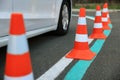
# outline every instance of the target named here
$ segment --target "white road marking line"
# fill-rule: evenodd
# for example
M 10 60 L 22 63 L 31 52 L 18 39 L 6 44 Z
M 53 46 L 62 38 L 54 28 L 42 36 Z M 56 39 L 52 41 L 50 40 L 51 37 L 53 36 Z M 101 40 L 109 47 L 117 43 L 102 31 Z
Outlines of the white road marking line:
M 63 73 L 61 72 L 74 60 L 72 59 L 65 58 L 65 56 L 63 57 L 54 65 L 47 71 L 42 75 L 38 78 L 36 79 L 39 80 L 55 80 L 55 78 L 56 78 L 61 74 L 59 73 Z M 88 43 L 89 41 L 89 45 L 94 39 L 89 39 Z
M 80 15 L 74 14 L 71 15 L 74 17 L 78 17 Z
M 86 18 L 93 20 L 94 20 L 94 18 L 90 16 L 86 16 Z M 73 17 L 78 17 L 80 15 L 75 14 L 72 14 Z
M 88 16 L 85 17 L 89 19 L 91 20 L 94 20 L 94 17 Z
M 36 80 L 55 80 L 56 77 L 59 76 L 60 73 L 73 61 L 73 59 L 69 59 L 65 58 L 65 56 L 62 58 L 53 66 L 46 72 Z

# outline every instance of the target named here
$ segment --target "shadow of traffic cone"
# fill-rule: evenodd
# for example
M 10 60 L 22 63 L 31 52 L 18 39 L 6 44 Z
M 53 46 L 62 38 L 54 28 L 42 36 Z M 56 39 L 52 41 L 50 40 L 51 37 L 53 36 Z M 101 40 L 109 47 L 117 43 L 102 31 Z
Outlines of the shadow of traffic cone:
M 104 4 L 103 6 L 102 17 L 103 29 L 106 30 L 110 30 L 109 24 L 108 21 L 108 11 L 107 4 Z
M 68 58 L 78 59 L 83 60 L 90 60 L 94 58 L 95 54 L 96 53 L 94 53 L 89 49 L 88 40 L 87 30 L 86 21 L 86 15 L 85 8 L 81 8 L 80 10 L 78 22 L 76 33 L 76 39 L 75 37 L 74 48 L 65 56 Z
M 4 80 L 34 80 L 33 75 L 31 63 L 29 50 L 28 47 L 27 40 L 25 34 L 25 30 L 23 17 L 21 13 L 13 13 L 11 16 L 10 30 L 9 34 L 10 34 L 8 45 L 7 54 L 6 59 L 5 72 Z
M 96 7 L 96 17 L 95 18 L 93 31 L 91 35 L 90 34 L 89 38 L 100 39 L 106 39 L 106 37 L 104 33 L 103 32 L 103 28 L 101 14 L 101 9 L 99 5 Z

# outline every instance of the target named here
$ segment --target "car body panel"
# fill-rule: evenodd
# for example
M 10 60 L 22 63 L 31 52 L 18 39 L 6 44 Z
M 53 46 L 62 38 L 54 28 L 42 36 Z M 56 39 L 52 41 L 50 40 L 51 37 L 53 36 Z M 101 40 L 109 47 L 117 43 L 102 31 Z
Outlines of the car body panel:
M 1 14 L 0 19 L 0 47 L 1 47 L 7 44 L 9 29 L 10 21 L 10 17 L 11 13 L 15 12 L 19 12 L 23 14 L 26 28 L 27 32 L 27 34 L 26 34 L 28 38 L 33 37 L 37 35 L 42 34 L 49 31 L 56 30 L 57 28 L 57 27 L 59 16 L 61 5 L 63 0 L 49 0 L 51 1 L 47 0 L 10 0 L 6 1 L 4 0 L 0 0 L 0 16 Z
M 55 15 L 54 17 L 55 11 L 55 0 L 49 0 L 51 1 L 45 0 L 13 0 L 13 6 L 14 4 L 13 12 L 20 12 L 24 14 L 25 18 L 32 18 L 30 19 L 26 19 L 26 26 L 28 31 L 34 30 L 35 29 L 47 27 L 51 25 L 55 25 L 56 24 L 55 21 Z M 22 3 L 22 7 L 21 5 Z

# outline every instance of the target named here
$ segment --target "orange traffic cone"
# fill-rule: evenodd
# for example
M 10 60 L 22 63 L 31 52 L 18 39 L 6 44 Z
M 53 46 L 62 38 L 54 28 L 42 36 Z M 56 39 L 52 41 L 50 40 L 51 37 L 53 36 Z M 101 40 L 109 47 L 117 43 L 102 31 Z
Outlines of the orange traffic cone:
M 94 53 L 89 49 L 88 40 L 87 30 L 86 23 L 86 17 L 85 8 L 81 8 L 80 10 L 78 24 L 76 32 L 76 36 L 74 44 L 74 48 L 65 56 L 68 58 L 78 59 L 83 60 L 90 60 L 94 58 L 95 54 L 96 53 Z
M 108 24 L 112 24 L 111 21 L 109 14 L 109 11 L 107 15 L 108 20 Z
M 108 24 L 111 24 L 111 21 L 108 8 L 108 3 L 103 4 L 107 6 L 107 11 L 105 12 L 107 12 Z
M 108 11 L 107 4 L 104 4 L 102 13 L 102 17 L 103 29 L 106 30 L 110 30 L 110 26 L 109 28 L 108 23 L 109 25 L 108 20 Z
M 96 7 L 96 15 L 94 23 L 94 27 L 93 32 L 89 37 L 89 38 L 100 39 L 105 39 L 106 37 L 104 33 L 103 32 L 103 28 L 101 14 L 101 9 L 99 5 Z
M 4 80 L 34 80 L 33 75 L 32 68 L 31 64 L 30 55 L 27 42 L 25 34 L 25 29 L 24 24 L 23 17 L 21 13 L 13 13 L 11 16 L 10 32 L 9 34 L 10 34 L 8 45 L 6 60 L 5 73 Z

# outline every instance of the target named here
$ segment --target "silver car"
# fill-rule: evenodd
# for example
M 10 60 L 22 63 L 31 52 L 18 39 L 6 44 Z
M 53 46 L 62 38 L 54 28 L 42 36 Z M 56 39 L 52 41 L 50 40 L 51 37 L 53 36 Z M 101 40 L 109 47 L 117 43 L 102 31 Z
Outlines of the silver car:
M 0 47 L 1 47 L 7 44 L 8 40 L 8 34 L 9 30 L 10 18 L 11 13 L 15 12 L 19 12 L 23 13 L 24 18 L 25 22 L 26 30 L 27 30 L 26 35 L 28 38 L 42 34 L 50 31 L 54 31 L 56 34 L 61 35 L 65 35 L 68 31 L 71 15 L 71 0 L 0 0 Z

